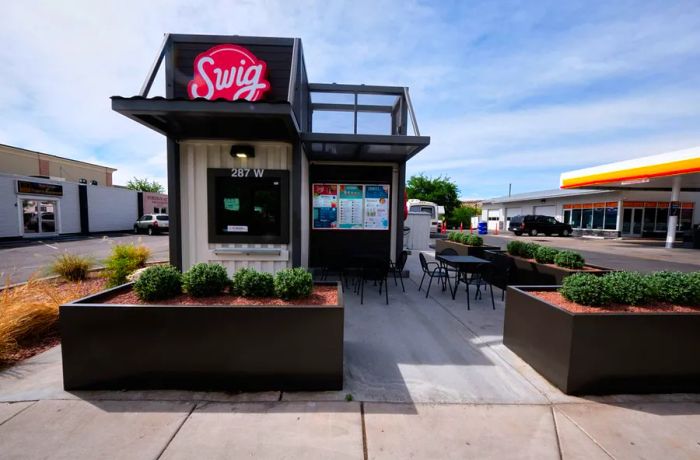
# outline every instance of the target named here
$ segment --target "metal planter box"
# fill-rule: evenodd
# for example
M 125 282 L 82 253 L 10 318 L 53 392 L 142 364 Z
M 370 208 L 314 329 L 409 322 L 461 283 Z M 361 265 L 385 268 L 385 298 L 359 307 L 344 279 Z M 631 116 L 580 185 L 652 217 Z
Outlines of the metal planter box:
M 666 393 L 681 392 L 700 392 L 700 360 L 697 355 L 700 348 L 700 313 L 679 313 L 671 312 L 649 313 L 572 313 L 532 295 L 530 291 L 555 291 L 559 286 L 521 286 L 507 288 L 503 341 L 505 345 L 566 394 Z
M 340 390 L 343 384 L 344 305 L 340 285 L 336 282 L 318 282 L 314 284 L 336 285 L 338 289 L 338 305 L 245 306 L 133 305 L 115 305 L 100 303 L 112 293 L 132 289 L 128 284 L 60 306 L 64 389 L 69 390 L 165 389 L 262 391 L 267 390 Z
M 455 250 L 460 256 L 472 256 L 482 258 L 484 258 L 484 251 L 491 250 L 500 250 L 500 247 L 483 245 L 481 246 L 472 246 L 447 240 L 436 240 L 435 245 L 435 252 L 438 254 L 445 249 L 450 248 Z
M 588 264 L 584 265 L 591 270 L 571 269 L 548 264 L 537 263 L 536 261 L 514 256 L 504 253 L 504 255 L 512 260 L 512 267 L 510 281 L 510 285 L 561 285 L 566 277 L 575 273 L 585 272 L 598 276 L 609 273 L 614 270 L 609 268 L 595 265 Z

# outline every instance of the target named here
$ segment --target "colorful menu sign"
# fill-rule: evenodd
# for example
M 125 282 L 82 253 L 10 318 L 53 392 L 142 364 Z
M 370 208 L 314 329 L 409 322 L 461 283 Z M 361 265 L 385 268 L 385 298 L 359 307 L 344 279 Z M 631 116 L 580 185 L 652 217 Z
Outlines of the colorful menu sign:
M 312 188 L 313 200 L 312 198 L 313 212 L 313 229 L 333 229 L 337 228 L 338 184 L 313 184 Z
M 389 185 L 365 185 L 365 201 L 364 220 L 363 225 L 366 230 L 389 230 Z
M 363 229 L 363 185 L 339 184 L 338 215 L 339 229 Z
M 318 230 L 388 230 L 390 213 L 389 202 L 390 186 L 383 184 L 379 185 L 361 184 L 312 184 L 312 197 L 313 216 L 312 228 Z

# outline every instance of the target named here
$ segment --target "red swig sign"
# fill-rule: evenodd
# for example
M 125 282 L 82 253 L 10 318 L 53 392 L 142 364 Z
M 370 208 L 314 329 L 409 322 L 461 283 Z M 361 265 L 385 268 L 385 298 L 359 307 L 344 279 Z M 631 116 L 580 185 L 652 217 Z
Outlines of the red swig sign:
M 248 50 L 240 46 L 229 44 L 223 44 L 211 48 L 197 56 L 194 62 L 194 78 L 188 83 L 188 94 L 191 99 L 199 98 L 236 100 L 243 99 L 250 101 L 256 101 L 262 99 L 264 93 L 270 89 L 270 84 L 266 79 L 267 71 L 265 61 L 260 60 Z

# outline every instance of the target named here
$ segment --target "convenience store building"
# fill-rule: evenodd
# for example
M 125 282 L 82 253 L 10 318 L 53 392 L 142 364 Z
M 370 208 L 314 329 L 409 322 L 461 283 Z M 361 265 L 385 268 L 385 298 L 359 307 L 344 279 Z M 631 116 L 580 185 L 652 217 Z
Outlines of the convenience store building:
M 506 229 L 510 218 L 519 214 L 534 214 L 550 216 L 572 225 L 575 234 L 609 237 L 650 237 L 665 238 L 670 247 L 678 235 L 689 231 L 700 223 L 700 214 L 697 210 L 700 205 L 700 148 L 692 148 L 562 173 L 560 189 L 507 196 L 484 201 L 482 218 L 489 221 L 489 228 Z
M 281 38 L 168 34 L 139 94 L 133 97 L 112 97 L 112 109 L 164 135 L 167 140 L 171 263 L 184 270 L 199 262 L 222 263 L 230 273 L 243 266 L 271 272 L 291 266 L 326 266 L 330 261 L 366 254 L 393 260 L 403 248 L 403 223 L 405 163 L 429 144 L 430 138 L 420 134 L 406 87 L 309 83 L 300 38 Z M 166 97 L 147 97 L 161 64 L 165 68 Z M 343 125 L 328 122 L 328 113 L 347 123 Z

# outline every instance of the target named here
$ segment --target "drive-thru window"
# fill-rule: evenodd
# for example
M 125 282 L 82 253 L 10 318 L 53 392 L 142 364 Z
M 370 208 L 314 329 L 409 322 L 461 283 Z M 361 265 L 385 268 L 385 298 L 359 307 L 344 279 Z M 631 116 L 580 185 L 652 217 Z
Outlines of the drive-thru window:
M 330 260 L 364 252 L 393 260 L 403 247 L 403 203 L 406 161 L 428 145 L 430 138 L 420 135 L 406 87 L 309 83 L 300 39 L 229 36 L 168 35 L 139 95 L 132 97 L 112 97 L 112 109 L 167 136 L 171 263 L 185 269 L 198 262 L 219 262 L 231 272 L 248 265 L 260 270 L 275 271 L 290 266 L 325 266 Z M 148 98 L 149 91 L 159 67 L 165 67 L 166 98 Z M 338 129 L 335 124 L 324 124 L 324 114 L 344 114 L 348 124 Z

